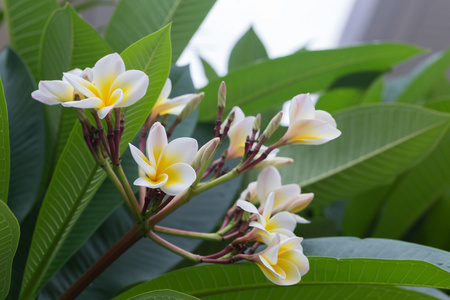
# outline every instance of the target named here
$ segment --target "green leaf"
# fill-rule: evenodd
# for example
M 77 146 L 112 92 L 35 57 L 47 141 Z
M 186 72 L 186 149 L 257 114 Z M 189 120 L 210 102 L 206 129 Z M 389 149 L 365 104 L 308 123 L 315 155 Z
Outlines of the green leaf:
M 219 76 L 212 66 L 206 61 L 202 58 L 200 58 L 202 63 L 203 68 L 205 75 L 209 82 L 216 79 L 220 77 Z
M 9 136 L 8 115 L 5 97 L 4 95 L 3 86 L 1 78 L 0 79 L 0 201 L 6 202 L 8 198 L 8 191 L 10 176 L 10 153 Z
M 83 69 L 87 67 L 91 67 L 102 57 L 112 52 L 109 46 L 100 36 L 94 28 L 77 14 L 70 5 L 66 5 L 65 7 L 56 11 L 52 16 L 46 26 L 41 45 L 39 70 L 43 79 L 48 80 L 61 80 L 62 76 L 62 72 L 65 72 L 77 68 Z
M 40 42 L 44 27 L 49 17 L 54 10 L 58 8 L 58 4 L 56 0 L 41 0 L 37 1 L 33 0 L 3 0 L 3 7 L 4 9 L 6 22 L 8 26 L 10 43 L 13 48 L 22 56 L 35 78 L 35 80 L 39 78 L 38 68 L 39 50 Z
M 382 210 L 380 218 L 374 231 L 373 236 L 391 238 L 399 238 L 403 236 L 433 204 L 437 201 L 444 191 L 450 187 L 450 160 L 448 154 L 450 150 L 450 135 L 448 132 L 445 137 L 432 153 L 425 158 L 422 162 L 404 176 L 388 195 L 384 197 L 385 205 Z
M 450 214 L 450 194 L 448 189 L 440 198 L 431 208 L 425 217 L 421 224 L 420 228 L 416 229 L 417 234 L 415 239 L 422 244 L 450 251 L 450 236 L 441 233 L 446 232 L 450 232 L 450 222 L 448 222 L 448 217 Z
M 48 279 L 47 270 L 68 233 L 101 184 L 106 175 L 96 164 L 85 144 L 80 124 L 76 124 L 67 142 L 66 146 L 56 167 L 38 218 L 25 271 L 21 294 L 21 299 L 34 298 L 39 290 Z M 159 31 L 142 39 L 128 48 L 121 54 L 127 69 L 136 69 L 144 71 L 150 77 L 152 82 L 145 96 L 134 105 L 124 110 L 126 115 L 126 128 L 122 137 L 121 144 L 122 152 L 137 133 L 147 117 L 162 88 L 169 73 L 170 61 L 170 25 Z
M 4 201 L 0 200 L 0 266 L 2 266 L 0 269 L 0 299 L 5 299 L 8 294 L 10 288 L 11 276 L 11 268 L 13 259 L 18 246 L 20 232 L 19 225 L 16 219 Z
M 185 300 L 200 299 L 186 294 L 171 290 L 165 289 L 164 290 L 160 290 L 152 291 L 141 293 L 135 295 L 131 295 L 130 294 L 128 299 L 139 300 L 158 300 L 162 299 L 166 300 Z
M 343 76 L 362 71 L 384 72 L 397 63 L 421 52 L 418 48 L 409 45 L 389 43 L 383 44 L 371 44 L 354 47 L 331 50 L 315 51 L 304 51 L 288 56 L 267 61 L 254 65 L 248 66 L 230 73 L 225 76 L 210 82 L 203 90 L 205 94 L 205 98 L 200 107 L 200 121 L 210 121 L 215 119 L 216 113 L 216 100 L 217 90 L 221 81 L 225 81 L 227 85 L 227 106 L 231 109 L 234 105 L 238 105 L 248 114 L 255 114 L 271 107 L 281 107 L 282 103 L 303 92 L 314 92 L 326 89 Z
M 384 201 L 384 197 L 391 187 L 391 185 L 386 185 L 384 186 L 378 186 L 355 196 L 350 198 L 347 202 L 343 219 L 343 224 L 342 233 L 346 236 L 365 237 L 369 235 L 371 227 L 373 229 L 374 222 L 381 205 Z
M 110 48 L 95 30 L 94 28 L 85 21 L 67 4 L 65 7 L 56 11 L 50 18 L 46 26 L 41 44 L 39 71 L 41 78 L 47 80 L 61 80 L 63 72 L 66 72 L 75 68 L 81 68 L 92 67 L 98 59 L 112 52 Z M 71 108 L 53 107 L 45 106 L 47 131 L 47 139 L 46 164 L 47 168 L 44 177 L 45 182 L 50 180 L 50 176 L 60 156 L 71 131 L 77 119 L 75 110 Z M 54 110 L 58 110 L 57 114 Z
M 336 112 L 359 104 L 361 98 L 363 94 L 363 90 L 357 88 L 349 87 L 342 87 L 344 88 L 333 89 L 329 91 L 320 97 L 315 107 L 319 110 L 324 110 L 332 114 Z
M 8 111 L 10 144 L 11 152 L 10 159 L 10 174 L 8 204 L 13 213 L 21 224 L 25 216 L 31 209 L 39 190 L 43 168 L 45 135 L 42 109 L 40 103 L 31 98 L 31 92 L 36 88 L 32 77 L 21 58 L 13 50 L 6 48 L 0 55 L 0 75 L 2 78 Z
M 447 70 L 450 65 L 450 50 L 437 53 L 431 56 L 414 69 L 408 79 L 407 85 L 397 98 L 398 102 L 416 103 L 420 101 L 433 86 L 436 80 Z
M 288 287 L 284 286 L 277 286 L 267 280 L 261 271 L 256 265 L 249 263 L 229 265 L 210 265 L 188 268 L 172 272 L 145 283 L 141 284 L 118 296 L 114 300 L 127 299 L 131 295 L 157 289 L 172 289 L 204 299 L 229 299 L 234 297 L 240 299 L 255 293 L 259 296 L 253 299 L 260 299 L 265 295 L 285 293 L 288 300 L 294 298 L 286 295 L 293 295 L 303 290 L 310 291 L 320 286 L 323 294 L 314 299 L 328 299 L 334 296 L 335 289 L 332 287 L 337 285 L 352 286 L 341 296 L 347 296 L 361 287 L 367 287 L 367 292 L 379 288 L 384 290 L 393 288 L 399 292 L 395 286 L 400 285 L 425 286 L 448 288 L 450 287 L 449 273 L 431 264 L 422 261 L 406 260 L 388 260 L 360 258 L 351 258 L 339 259 L 323 257 L 310 257 L 310 270 L 302 279 L 300 284 Z M 432 297 L 424 298 L 411 298 L 413 299 L 436 299 Z M 407 291 L 403 291 L 405 295 L 412 295 Z M 263 289 L 263 294 L 259 293 Z
M 117 5 L 115 10 L 106 29 L 105 38 L 115 51 L 121 51 L 134 42 L 147 35 L 158 30 L 172 21 L 172 62 L 176 62 L 189 41 L 200 25 L 215 2 L 212 0 L 201 1 L 191 0 L 168 0 L 164 1 L 152 0 L 121 0 Z
M 261 60 L 268 59 L 268 56 L 265 48 L 263 44 L 253 29 L 254 28 L 250 28 L 239 40 L 235 45 L 231 52 L 228 63 L 228 72 L 238 69 L 242 67 L 256 62 Z
M 314 192 L 315 198 L 314 203 L 322 203 L 352 196 L 379 185 L 388 182 L 415 163 L 435 147 L 447 129 L 449 121 L 449 116 L 416 106 L 404 105 L 374 104 L 351 109 L 335 115 L 337 126 L 343 133 L 340 137 L 323 145 L 293 145 L 281 149 L 279 155 L 293 158 L 296 164 L 279 169 L 284 183 L 297 183 L 306 191 Z
M 361 103 L 376 103 L 381 102 L 383 94 L 384 88 L 384 80 L 383 76 L 380 76 L 379 78 L 372 82 L 372 83 L 369 87 L 365 92 L 361 100 Z

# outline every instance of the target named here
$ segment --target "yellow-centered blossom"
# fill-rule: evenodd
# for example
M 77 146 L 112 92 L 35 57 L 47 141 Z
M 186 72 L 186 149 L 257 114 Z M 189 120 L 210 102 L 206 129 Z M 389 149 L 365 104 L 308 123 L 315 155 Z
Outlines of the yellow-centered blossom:
M 87 80 L 73 74 L 68 73 L 64 73 L 64 78 L 80 93 L 87 98 L 79 101 L 71 101 L 62 103 L 63 106 L 82 108 L 86 109 L 89 108 L 96 109 L 100 118 L 104 118 L 114 107 L 128 107 L 143 97 L 146 93 L 149 82 L 148 76 L 144 72 L 137 70 L 130 70 L 126 71 L 124 62 L 118 53 L 114 53 L 101 58 L 92 69 L 93 76 L 92 81 Z
M 198 145 L 196 140 L 192 138 L 181 138 L 175 139 L 168 143 L 165 128 L 158 122 L 151 127 L 146 144 L 147 157 L 137 148 L 131 144 L 129 144 L 132 156 L 141 169 L 144 171 L 145 175 L 135 180 L 134 185 L 143 186 L 154 189 L 159 188 L 168 195 L 175 195 L 179 194 L 188 188 L 196 180 L 196 173 L 190 165 L 196 154 L 198 149 Z

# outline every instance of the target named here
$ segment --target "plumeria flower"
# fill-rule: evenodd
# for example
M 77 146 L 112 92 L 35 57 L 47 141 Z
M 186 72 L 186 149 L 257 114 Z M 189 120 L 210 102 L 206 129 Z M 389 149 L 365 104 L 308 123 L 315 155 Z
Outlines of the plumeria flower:
M 246 189 L 241 192 L 239 199 L 248 201 L 254 204 L 259 202 L 259 200 L 256 192 L 257 182 L 251 182 L 247 187 Z
M 160 116 L 168 114 L 179 115 L 181 112 L 191 100 L 195 98 L 199 94 L 188 94 L 176 97 L 172 99 L 168 98 L 170 94 L 172 89 L 172 85 L 171 80 L 167 78 L 166 82 L 157 100 L 152 109 L 152 114 L 155 118 L 159 115 Z
M 87 80 L 73 74 L 68 73 L 64 73 L 64 77 L 75 89 L 86 97 L 84 100 L 64 102 L 62 106 L 67 106 L 87 109 L 88 108 L 97 109 L 99 117 L 102 119 L 115 107 L 128 107 L 143 97 L 146 93 L 149 82 L 148 76 L 144 72 L 137 70 L 130 70 L 126 71 L 124 62 L 118 53 L 114 53 L 101 58 L 92 69 L 93 77 L 92 81 Z
M 307 258 L 303 253 L 301 245 L 302 238 L 297 237 L 293 237 L 282 240 L 277 234 L 265 250 L 258 254 L 254 261 L 260 268 L 268 280 L 278 285 L 291 285 L 296 284 L 300 281 L 302 276 L 306 274 L 309 270 L 309 262 Z
M 295 236 L 293 232 L 297 223 L 293 215 L 287 212 L 280 212 L 272 216 L 272 211 L 274 200 L 274 193 L 270 193 L 267 198 L 263 213 L 261 215 L 256 207 L 251 203 L 246 201 L 240 200 L 237 201 L 237 206 L 246 211 L 256 215 L 257 217 L 257 221 L 252 221 L 249 225 L 254 229 L 248 233 L 245 238 L 251 240 L 255 240 L 267 243 L 275 237 L 275 234 L 279 234 L 282 238 L 286 238 Z
M 258 176 L 256 188 L 256 193 L 261 202 L 261 207 L 266 206 L 265 200 L 271 192 L 275 193 L 274 194 L 273 214 L 282 211 L 286 211 L 294 214 L 294 216 L 298 223 L 308 223 L 310 222 L 296 214 L 298 212 L 304 209 L 312 200 L 314 195 L 311 193 L 302 194 L 299 186 L 296 184 L 281 185 L 281 175 L 275 167 L 269 166 L 262 171 Z
M 316 110 L 309 94 L 301 94 L 294 97 L 291 102 L 289 109 L 289 127 L 282 139 L 285 144 L 312 144 L 317 145 L 325 143 L 340 136 L 341 132 L 336 127 L 336 122 L 329 113 L 321 110 Z
M 287 157 L 277 157 L 277 153 L 281 150 L 277 149 L 273 149 L 264 160 L 254 166 L 252 169 L 258 170 L 263 169 L 269 166 L 272 166 L 278 169 L 293 163 L 294 159 Z M 255 157 L 255 159 L 259 158 L 260 155 L 265 152 L 268 147 L 262 145 L 259 152 Z
M 228 132 L 228 136 L 230 141 L 230 144 L 227 150 L 227 155 L 226 160 L 230 160 L 234 158 L 240 157 L 244 155 L 245 148 L 245 144 L 247 137 L 252 135 L 253 126 L 255 121 L 255 117 L 253 116 L 245 117 L 244 113 L 239 107 L 235 106 L 232 110 L 235 114 L 234 119 L 232 123 Z M 226 120 L 222 124 L 223 127 L 227 123 Z M 223 132 L 223 128 L 221 131 Z
M 77 100 L 84 99 L 85 97 L 76 91 L 64 78 L 61 80 L 48 80 L 40 81 L 38 86 L 38 90 L 32 92 L 32 97 L 37 100 L 45 104 L 50 105 L 63 104 L 61 103 Z M 92 69 L 87 68 L 83 71 L 77 68 L 68 72 L 68 73 L 81 78 L 85 78 L 87 80 L 92 80 Z
M 145 172 L 145 175 L 135 180 L 134 184 L 138 186 L 143 186 L 154 189 L 159 188 L 168 195 L 178 195 L 189 187 L 196 180 L 196 173 L 190 165 L 197 152 L 198 146 L 197 141 L 192 138 L 181 138 L 175 139 L 168 143 L 165 128 L 157 121 L 150 130 L 146 145 L 147 157 L 137 148 L 131 144 L 129 144 L 132 156 L 141 169 Z

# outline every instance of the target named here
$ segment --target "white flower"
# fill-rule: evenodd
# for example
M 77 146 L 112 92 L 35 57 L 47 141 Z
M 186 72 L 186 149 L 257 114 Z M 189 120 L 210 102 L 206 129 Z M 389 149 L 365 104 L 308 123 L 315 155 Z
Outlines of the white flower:
M 252 240 L 257 240 L 262 242 L 269 243 L 275 236 L 275 234 L 280 234 L 283 239 L 289 237 L 295 236 L 293 232 L 297 223 L 293 215 L 287 212 L 280 212 L 272 216 L 272 211 L 274 200 L 274 193 L 270 193 L 267 198 L 263 213 L 261 215 L 256 207 L 249 202 L 241 200 L 237 200 L 237 206 L 246 211 L 256 215 L 257 217 L 257 221 L 252 221 L 249 225 L 254 228 L 248 235 Z
M 147 157 L 138 149 L 134 145 L 129 144 L 132 155 L 138 165 L 145 173 L 145 175 L 135 180 L 134 185 L 143 186 L 154 189 L 159 188 L 168 195 L 175 195 L 179 194 L 188 188 L 196 180 L 196 174 L 194 170 L 190 165 L 197 152 L 198 146 L 197 141 L 192 138 L 179 138 L 168 143 L 165 128 L 158 122 L 151 127 L 147 141 Z
M 289 116 L 290 120 L 288 129 L 282 139 L 287 144 L 312 144 L 317 145 L 325 143 L 340 136 L 341 132 L 336 127 L 336 122 L 329 113 L 321 110 L 315 110 L 313 102 L 309 94 L 301 94 L 294 97 L 291 102 L 289 110 Z
M 125 70 L 125 65 L 119 54 L 114 53 L 101 58 L 92 69 L 93 77 L 92 82 L 70 73 L 64 73 L 64 77 L 75 89 L 86 97 L 86 99 L 61 103 L 66 106 L 81 108 L 93 108 L 98 110 L 98 116 L 102 119 L 115 107 L 128 107 L 143 97 L 146 93 L 149 82 L 148 76 L 144 72 L 137 70 Z
M 191 100 L 195 98 L 199 94 L 187 94 L 170 99 L 168 98 L 170 94 L 172 89 L 172 85 L 171 80 L 167 78 L 166 82 L 157 100 L 152 109 L 152 115 L 155 116 L 169 114 L 177 115 L 181 113 L 181 112 Z
M 38 90 L 32 92 L 32 97 L 37 100 L 45 104 L 50 105 L 63 104 L 61 103 L 77 100 L 84 99 L 85 97 L 75 91 L 73 87 L 63 78 L 63 80 L 46 80 L 40 81 L 38 86 Z M 86 78 L 88 81 L 91 75 L 92 77 L 92 70 L 88 68 L 83 71 L 80 69 L 75 69 L 67 72 L 81 78 Z
M 302 194 L 299 186 L 296 184 L 281 185 L 281 178 L 280 174 L 276 168 L 272 166 L 268 166 L 258 176 L 256 188 L 256 193 L 261 203 L 262 208 L 266 205 L 265 200 L 271 192 L 275 193 L 274 194 L 273 214 L 282 211 L 286 211 L 293 213 L 298 223 L 308 223 L 308 221 L 301 217 L 295 214 L 296 213 L 304 209 L 312 200 L 314 195 L 311 193 Z
M 297 284 L 301 279 L 301 277 L 307 273 L 309 269 L 309 262 L 307 258 L 303 253 L 301 245 L 302 238 L 297 237 L 293 237 L 282 240 L 278 234 L 275 237 L 268 246 L 268 248 L 261 252 L 255 262 L 260 268 L 266 277 L 272 282 L 278 285 L 290 285 Z
M 245 148 L 245 144 L 247 136 L 251 137 L 255 118 L 254 116 L 245 117 L 244 113 L 239 107 L 235 106 L 232 110 L 235 114 L 234 119 L 232 123 L 228 132 L 228 137 L 230 141 L 229 146 L 227 150 L 227 155 L 226 159 L 229 160 L 235 158 L 240 157 L 244 155 Z M 222 123 L 222 128 L 227 123 L 227 119 Z

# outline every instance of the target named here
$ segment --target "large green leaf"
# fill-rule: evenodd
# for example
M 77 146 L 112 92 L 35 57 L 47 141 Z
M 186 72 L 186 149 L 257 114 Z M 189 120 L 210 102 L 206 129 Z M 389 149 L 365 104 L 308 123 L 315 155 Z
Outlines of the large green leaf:
M 437 201 L 444 191 L 450 187 L 450 158 L 448 154 L 450 150 L 450 134 L 447 134 L 435 150 L 418 165 L 402 178 L 388 195 L 384 197 L 385 205 L 381 212 L 380 218 L 374 231 L 373 235 L 377 237 L 394 238 L 401 238 L 433 204 Z
M 0 78 L 0 143 L 0 201 L 6 202 L 8 198 L 8 191 L 10 175 L 10 153 L 9 136 L 8 115 L 5 97 L 4 94 L 2 81 Z
M 134 42 L 147 35 L 158 30 L 170 22 L 173 22 L 171 35 L 172 39 L 172 62 L 176 62 L 191 38 L 198 28 L 215 2 L 214 0 L 199 1 L 193 0 L 168 0 L 164 1 L 152 0 L 121 0 L 117 5 L 105 33 L 105 38 L 115 51 L 121 51 Z
M 284 183 L 296 182 L 306 191 L 312 191 L 315 195 L 315 202 L 321 203 L 355 195 L 369 189 L 386 183 L 415 163 L 432 149 L 441 139 L 449 124 L 449 115 L 436 112 L 416 106 L 404 105 L 374 104 L 348 110 L 335 115 L 337 126 L 342 132 L 341 136 L 335 140 L 323 145 L 294 145 L 280 149 L 280 156 L 292 157 L 297 164 L 280 169 Z
M 206 61 L 202 58 L 200 58 L 202 63 L 202 65 L 206 78 L 210 81 L 217 79 L 219 77 L 217 73 L 211 65 Z
M 61 80 L 62 73 L 77 68 L 93 67 L 97 60 L 111 52 L 110 48 L 97 32 L 68 5 L 65 8 L 57 10 L 51 17 L 47 23 L 41 44 L 39 70 L 40 78 L 47 80 Z M 74 124 L 78 120 L 74 109 L 68 108 L 45 106 L 46 116 L 48 147 L 46 152 L 47 156 L 46 167 L 45 180 L 49 180 L 50 175 L 63 150 Z M 59 110 L 57 114 L 54 110 Z
M 228 72 L 242 67 L 246 65 L 251 64 L 259 60 L 269 59 L 265 48 L 261 41 L 253 29 L 254 28 L 250 28 L 240 39 L 235 45 L 231 52 L 228 63 Z
M 53 276 L 82 246 L 95 232 L 106 219 L 123 203 L 123 199 L 117 192 L 112 182 L 108 180 L 105 180 L 76 223 L 56 255 L 47 272 L 49 277 Z M 183 94 L 196 92 L 190 76 L 189 67 L 172 67 L 170 76 L 173 86 L 171 97 L 175 97 Z M 127 149 L 121 157 L 122 166 L 130 181 L 138 177 L 138 169 L 136 163 Z M 175 131 L 172 138 L 176 138 L 180 136 L 190 136 L 195 127 L 196 119 L 196 114 L 193 119 L 189 117 Z M 132 143 L 137 145 L 140 136 L 138 134 Z M 137 186 L 133 186 L 134 193 L 139 190 Z
M 372 293 L 379 289 L 392 292 L 395 290 L 408 299 L 413 296 L 409 292 L 397 290 L 396 285 L 450 288 L 450 253 L 433 248 L 397 241 L 377 239 L 360 240 L 355 238 L 325 238 L 308 240 L 304 241 L 305 254 L 322 256 L 324 257 L 309 257 L 310 263 L 310 270 L 302 279 L 300 284 L 289 287 L 277 286 L 267 280 L 256 265 L 249 263 L 229 265 L 210 265 L 188 268 L 172 272 L 132 288 L 115 298 L 115 300 L 126 299 L 130 296 L 157 289 L 172 289 L 204 299 L 229 299 L 233 297 L 239 299 L 247 295 L 252 299 L 260 299 L 272 294 L 283 299 L 292 299 L 296 293 L 314 293 L 313 299 L 329 299 L 335 296 L 336 285 L 352 286 L 339 298 L 360 299 L 364 298 L 352 298 L 352 293 L 361 288 Z M 420 298 L 416 294 L 416 299 L 436 299 L 431 297 Z M 314 289 L 318 286 L 322 289 L 321 293 Z M 264 290 L 263 294 L 259 294 L 259 290 Z M 365 296 L 357 292 L 360 297 Z
M 248 114 L 255 114 L 271 107 L 280 107 L 283 102 L 290 99 L 296 95 L 302 93 L 319 91 L 327 88 L 341 77 L 352 73 L 365 71 L 384 72 L 396 64 L 421 52 L 418 48 L 409 45 L 386 43 L 384 44 L 375 44 L 331 50 L 317 51 L 304 51 L 288 56 L 266 61 L 237 70 L 221 78 L 212 81 L 203 89 L 206 93 L 205 98 L 200 107 L 200 121 L 210 121 L 215 119 L 216 113 L 216 100 L 217 90 L 221 81 L 225 81 L 227 85 L 227 104 L 230 109 L 235 105 L 239 105 Z
M 37 221 L 24 276 L 21 294 L 21 299 L 33 298 L 48 279 L 47 270 L 68 233 L 106 176 L 96 164 L 85 144 L 80 125 L 76 124 L 70 135 L 54 173 Z M 134 105 L 125 110 L 127 120 L 121 142 L 121 151 L 123 151 L 139 130 L 148 115 L 162 88 L 169 73 L 170 61 L 170 25 L 143 39 L 128 47 L 122 54 L 127 69 L 138 69 L 143 71 L 149 76 L 151 83 L 146 95 Z
M 0 55 L 0 75 L 3 82 L 8 111 L 10 144 L 11 150 L 11 165 L 9 187 L 8 205 L 13 212 L 20 223 L 31 208 L 38 192 L 41 181 L 40 179 L 43 170 L 44 148 L 45 135 L 44 128 L 44 122 L 40 103 L 31 98 L 31 92 L 36 88 L 32 77 L 21 58 L 15 52 L 7 47 Z
M 14 255 L 17 249 L 19 238 L 20 233 L 19 226 L 17 220 L 4 201 L 0 200 L 0 299 L 4 299 L 8 294 L 10 286 L 11 274 L 11 267 Z
M 158 300 L 162 299 L 173 300 L 187 300 L 200 299 L 195 297 L 185 294 L 171 290 L 158 290 L 156 291 L 152 291 L 132 296 L 128 299 L 139 300 Z
M 409 77 L 406 86 L 400 94 L 397 99 L 398 102 L 418 103 L 418 101 L 423 99 L 426 94 L 433 86 L 436 81 L 450 66 L 450 50 L 437 53 L 430 57 L 415 68 Z
M 44 27 L 49 17 L 54 10 L 58 8 L 58 4 L 56 0 L 2 0 L 7 26 L 9 30 L 9 37 L 11 45 L 22 56 L 36 79 L 39 79 L 38 67 L 40 42 Z

